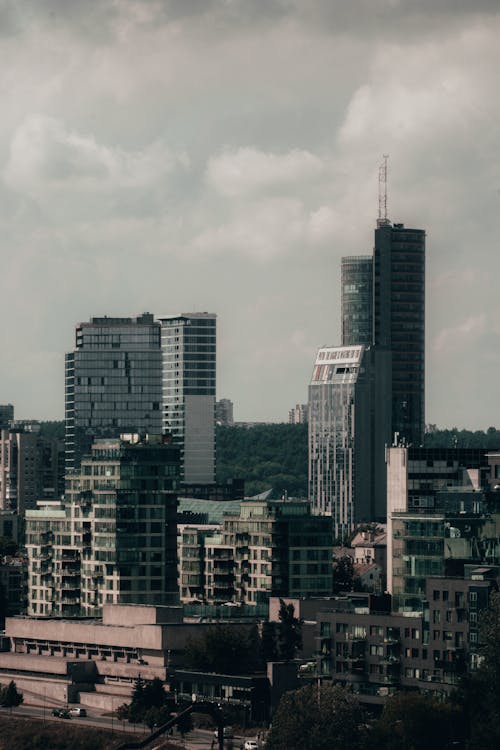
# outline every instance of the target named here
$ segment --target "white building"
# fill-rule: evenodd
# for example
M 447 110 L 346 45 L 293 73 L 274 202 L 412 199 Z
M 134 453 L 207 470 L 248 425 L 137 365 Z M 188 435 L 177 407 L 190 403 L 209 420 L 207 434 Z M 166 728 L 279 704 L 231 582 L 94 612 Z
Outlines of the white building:
M 181 446 L 181 457 L 183 468 L 183 480 L 185 484 L 209 484 L 215 482 L 215 408 L 216 386 L 216 315 L 203 312 L 160 316 L 163 369 L 163 431 L 171 433 Z

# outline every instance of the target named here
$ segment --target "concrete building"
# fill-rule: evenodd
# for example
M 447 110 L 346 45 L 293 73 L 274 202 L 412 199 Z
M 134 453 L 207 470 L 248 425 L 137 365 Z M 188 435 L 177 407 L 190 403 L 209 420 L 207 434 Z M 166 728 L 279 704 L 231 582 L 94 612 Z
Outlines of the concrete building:
M 66 473 L 78 470 L 82 456 L 88 454 L 95 438 L 118 438 L 122 433 L 161 434 L 162 362 L 160 343 L 160 326 L 149 312 L 135 317 L 95 317 L 76 326 L 75 349 L 66 354 L 65 392 L 66 396 L 65 416 Z
M 43 504 L 40 508 L 26 512 L 26 545 L 29 563 L 28 596 L 28 614 L 39 616 L 101 616 L 103 605 L 126 603 L 160 605 L 178 602 L 176 552 L 176 519 L 177 501 L 176 490 L 179 479 L 179 449 L 158 436 L 141 439 L 137 436 L 128 436 L 128 440 L 98 440 L 93 444 L 91 455 L 82 459 L 80 474 L 70 475 L 64 502 Z
M 207 559 L 207 573 L 212 574 L 224 584 L 226 593 L 231 591 L 231 585 L 235 590 L 235 600 L 253 605 L 265 602 L 272 596 L 328 595 L 332 589 L 332 546 L 331 525 L 329 519 L 311 515 L 309 502 L 296 500 L 247 500 L 241 504 L 239 516 L 225 516 L 222 525 L 219 558 Z M 224 557 L 224 549 L 230 547 L 233 551 L 234 565 L 221 563 Z
M 289 411 L 288 424 L 307 424 L 308 420 L 308 404 L 297 404 Z
M 494 454 L 491 460 L 484 449 L 433 449 L 393 447 L 387 450 L 388 520 L 387 524 L 388 590 L 393 594 L 394 608 L 402 612 L 422 611 L 428 576 L 462 575 L 465 564 L 496 564 L 500 562 L 500 492 L 490 490 L 494 481 Z
M 229 399 L 224 398 L 217 401 L 215 407 L 215 411 L 216 421 L 217 425 L 224 426 L 234 426 L 233 402 Z
M 389 390 L 389 360 L 384 352 L 358 345 L 349 347 L 325 347 L 318 350 L 309 389 L 309 495 L 314 513 L 331 516 L 335 537 L 345 537 L 359 521 L 385 520 L 386 500 L 386 479 L 384 457 L 384 445 L 390 437 Z
M 178 537 L 179 593 L 181 602 L 205 601 L 207 597 L 205 575 L 205 568 L 207 555 L 205 540 L 220 531 L 220 524 L 178 524 Z
M 329 595 L 332 590 L 332 537 L 330 519 L 311 516 L 309 502 L 294 500 L 245 500 L 239 507 L 237 515 L 227 511 L 217 526 L 195 525 L 184 526 L 179 545 L 181 599 L 186 603 L 198 598 L 208 605 L 247 604 L 255 608 L 267 602 L 270 596 Z
M 420 446 L 423 441 L 425 423 L 425 230 L 405 228 L 403 224 L 392 224 L 386 219 L 381 219 L 375 231 L 373 301 L 373 343 L 377 347 L 391 352 L 392 384 L 392 434 L 396 434 L 409 445 Z
M 499 568 L 467 566 L 464 578 L 428 577 L 426 585 L 425 596 L 426 606 L 423 612 L 410 616 L 390 611 L 390 597 L 374 597 L 364 594 L 350 594 L 332 601 L 318 602 L 316 621 L 316 653 L 318 674 L 321 678 L 350 686 L 363 703 L 383 703 L 390 694 L 404 690 L 417 690 L 445 697 L 456 688 L 461 676 L 468 671 L 474 671 L 478 665 L 478 621 L 480 612 L 488 606 L 490 592 L 498 586 Z
M 369 346 L 373 343 L 373 256 L 348 256 L 341 259 L 341 298 L 342 320 L 342 346 L 362 345 Z
M 216 385 L 216 315 L 207 313 L 184 313 L 177 315 L 161 316 L 161 344 L 163 363 L 163 431 L 171 434 L 181 447 L 181 455 L 183 470 L 182 479 L 185 484 L 210 484 L 215 482 L 215 407 Z
M 58 498 L 63 490 L 63 446 L 60 440 L 41 436 L 39 423 L 35 421 L 11 421 L 8 428 L 0 430 L 0 509 L 17 512 L 21 517 L 27 509 L 35 507 L 37 501 L 43 498 L 52 499 Z
M 0 680 L 3 684 L 14 678 L 18 688 L 24 692 L 26 702 L 40 703 L 41 696 L 50 701 L 79 703 L 84 706 L 111 711 L 130 699 L 134 682 L 139 677 L 148 680 L 157 677 L 166 682 L 170 670 L 182 664 L 182 655 L 188 639 L 199 637 L 210 627 L 212 623 L 184 623 L 181 607 L 163 606 L 103 605 L 102 619 L 80 619 L 16 617 L 6 619 L 5 634 L 10 650 L 0 653 Z M 239 622 L 234 627 L 246 627 Z

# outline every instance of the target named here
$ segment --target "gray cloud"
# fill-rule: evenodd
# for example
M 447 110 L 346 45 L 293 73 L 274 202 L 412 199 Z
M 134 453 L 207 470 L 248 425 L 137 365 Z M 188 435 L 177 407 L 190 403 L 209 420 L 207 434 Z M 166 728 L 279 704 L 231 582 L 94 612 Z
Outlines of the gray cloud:
M 488 426 L 497 370 L 490 351 L 499 336 L 495 279 L 498 274 L 499 146 L 500 105 L 494 96 L 500 59 L 497 2 L 362 0 L 353 3 L 312 0 L 107 1 L 69 2 L 45 0 L 9 4 L 0 0 L 0 86 L 4 96 L 0 129 L 0 240 L 3 262 L 0 315 L 15 324 L 1 328 L 0 401 L 14 401 L 20 416 L 53 417 L 62 416 L 62 353 L 73 345 L 73 324 L 94 314 L 130 314 L 144 310 L 210 309 L 220 313 L 219 395 L 234 398 L 237 419 L 285 419 L 290 405 L 304 400 L 315 347 L 339 342 L 339 265 L 341 255 L 371 251 L 377 207 L 377 169 L 382 153 L 389 152 L 389 210 L 392 219 L 428 229 L 428 422 Z M 483 403 L 478 403 L 470 361 L 481 370 Z

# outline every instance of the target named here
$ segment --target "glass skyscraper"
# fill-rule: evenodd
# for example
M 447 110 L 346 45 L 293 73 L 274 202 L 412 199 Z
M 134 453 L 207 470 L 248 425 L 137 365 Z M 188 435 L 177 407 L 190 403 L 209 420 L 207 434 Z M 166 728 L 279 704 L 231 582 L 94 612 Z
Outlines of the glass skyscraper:
M 209 484 L 215 482 L 215 409 L 216 387 L 216 315 L 207 313 L 183 313 L 178 315 L 161 316 L 161 345 L 163 360 L 163 431 L 171 434 L 181 447 L 181 462 L 183 469 L 183 480 L 185 484 Z
M 145 313 L 135 318 L 94 317 L 88 322 L 77 324 L 75 350 L 66 354 L 65 371 L 65 467 L 67 473 L 78 470 L 83 455 L 88 454 L 93 441 L 98 438 L 116 438 L 125 433 L 161 434 L 162 362 L 160 343 L 160 324 L 154 321 L 152 313 Z
M 392 361 L 392 433 L 399 433 L 399 439 L 415 446 L 422 445 L 425 424 L 425 230 L 405 228 L 403 224 L 392 224 L 381 221 L 375 232 L 374 269 L 374 344 L 381 349 L 390 350 Z
M 342 346 L 348 346 L 362 344 L 368 346 L 372 344 L 373 330 L 372 316 L 373 302 L 373 256 L 348 256 L 341 259 L 341 297 L 342 319 Z

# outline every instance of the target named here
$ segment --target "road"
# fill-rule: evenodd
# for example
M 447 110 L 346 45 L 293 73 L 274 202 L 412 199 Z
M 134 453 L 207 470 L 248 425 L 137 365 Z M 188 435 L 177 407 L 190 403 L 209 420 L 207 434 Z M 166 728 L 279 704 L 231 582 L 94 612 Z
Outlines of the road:
M 123 731 L 130 733 L 136 733 L 138 737 L 147 735 L 150 731 L 142 725 L 135 726 L 101 714 L 94 710 L 90 710 L 90 715 L 86 717 L 71 717 L 71 719 L 64 719 L 53 717 L 51 713 L 52 709 L 48 707 L 28 705 L 22 705 L 12 709 L 0 709 L 0 713 L 5 713 L 13 717 L 26 718 L 30 717 L 53 722 L 70 722 L 85 726 L 91 726 L 112 731 L 117 733 L 117 740 Z M 175 729 L 173 735 L 168 737 L 173 743 L 188 750 L 216 750 L 217 744 L 214 738 L 213 730 L 194 729 L 186 735 L 184 741 L 179 733 Z M 235 736 L 232 742 L 233 749 L 238 750 L 247 737 Z M 159 740 L 151 744 L 151 749 L 157 745 Z M 226 741 L 225 746 L 229 749 L 230 745 Z

